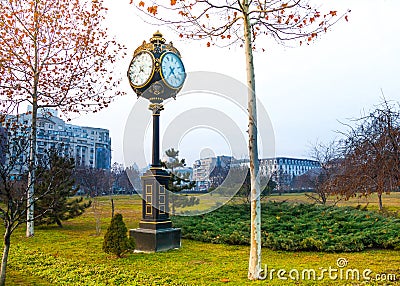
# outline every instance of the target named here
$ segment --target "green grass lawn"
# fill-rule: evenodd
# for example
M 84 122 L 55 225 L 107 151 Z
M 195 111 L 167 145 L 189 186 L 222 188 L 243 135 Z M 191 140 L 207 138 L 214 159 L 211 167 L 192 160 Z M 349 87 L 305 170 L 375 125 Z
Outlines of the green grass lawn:
M 247 281 L 247 272 L 249 247 L 205 243 L 187 240 L 182 240 L 182 248 L 162 253 L 144 254 L 127 253 L 121 260 L 102 252 L 101 248 L 105 231 L 111 219 L 111 206 L 107 197 L 99 199 L 95 209 L 91 208 L 82 216 L 64 223 L 64 228 L 60 229 L 54 226 L 37 226 L 34 238 L 25 238 L 23 226 L 13 235 L 7 277 L 7 285 L 400 285 L 400 252 L 392 250 L 372 250 L 354 253 L 290 252 L 263 249 L 262 264 L 267 264 L 269 269 L 284 269 L 288 272 L 295 269 L 300 272 L 305 269 L 314 269 L 318 277 L 322 269 L 338 268 L 336 263 L 339 258 L 345 258 L 348 263 L 346 269 L 358 269 L 360 273 L 365 269 L 372 269 L 371 278 L 378 274 L 396 274 L 397 281 L 372 281 L 332 280 L 325 273 L 325 280 L 318 281 L 301 280 L 297 282 L 289 280 L 280 280 L 276 277 L 262 281 L 253 282 Z M 137 227 L 141 214 L 141 201 L 136 197 L 115 197 L 116 212 L 122 213 L 128 229 Z M 101 231 L 100 235 L 96 235 L 96 220 L 100 223 Z M 291 196 L 277 196 L 277 198 L 290 200 Z M 301 199 L 301 195 L 297 195 L 295 199 Z

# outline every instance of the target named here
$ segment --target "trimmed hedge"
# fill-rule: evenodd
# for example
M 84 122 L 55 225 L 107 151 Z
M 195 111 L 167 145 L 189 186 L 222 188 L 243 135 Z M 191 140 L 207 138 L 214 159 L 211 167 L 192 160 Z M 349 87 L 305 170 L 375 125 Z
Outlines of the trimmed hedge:
M 400 219 L 393 217 L 386 217 L 376 212 L 350 207 L 337 207 L 308 204 L 296 204 L 269 202 L 262 205 L 262 246 L 276 250 L 301 251 L 348 252 L 359 251 L 370 248 L 400 249 Z M 250 240 L 250 204 L 228 204 L 210 213 L 194 217 L 172 217 L 175 227 L 181 227 L 183 238 L 206 242 L 239 245 L 248 245 Z

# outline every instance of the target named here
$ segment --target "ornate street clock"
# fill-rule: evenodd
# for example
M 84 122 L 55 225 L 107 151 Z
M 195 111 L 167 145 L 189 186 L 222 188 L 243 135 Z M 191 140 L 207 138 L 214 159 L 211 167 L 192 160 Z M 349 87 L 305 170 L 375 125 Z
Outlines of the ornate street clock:
M 171 43 L 167 44 L 161 33 L 157 31 L 150 40 L 150 44 L 145 41 L 135 51 L 127 72 L 128 78 L 132 88 L 138 96 L 148 99 L 151 103 L 148 108 L 152 110 L 153 124 L 152 162 L 151 167 L 141 178 L 143 187 L 142 192 L 142 219 L 139 223 L 139 228 L 130 230 L 130 236 L 134 237 L 135 241 L 135 251 L 142 252 L 153 252 L 166 250 L 180 247 L 180 229 L 172 227 L 172 223 L 169 217 L 168 198 L 168 193 L 167 188 L 170 175 L 166 171 L 162 169 L 160 162 L 159 143 L 159 127 L 160 113 L 163 109 L 162 101 L 172 97 L 175 98 L 177 94 L 181 89 L 185 81 L 186 77 L 185 69 L 179 52 Z
M 145 41 L 136 49 L 128 69 L 128 77 L 131 86 L 137 95 L 148 99 L 153 103 L 160 103 L 164 100 L 175 96 L 181 89 L 186 78 L 185 69 L 179 51 L 173 45 L 171 41 L 168 45 L 161 33 L 157 31 L 150 40 L 150 44 Z

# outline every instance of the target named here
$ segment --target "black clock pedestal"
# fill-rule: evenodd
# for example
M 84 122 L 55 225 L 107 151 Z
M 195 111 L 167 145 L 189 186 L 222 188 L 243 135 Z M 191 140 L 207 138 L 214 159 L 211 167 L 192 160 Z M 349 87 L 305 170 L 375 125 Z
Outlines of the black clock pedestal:
M 139 228 L 130 230 L 129 235 L 135 239 L 135 252 L 153 252 L 164 251 L 177 248 L 180 248 L 181 229 L 177 228 L 172 228 L 172 223 L 169 217 L 169 213 L 168 204 L 169 204 L 167 188 L 170 176 L 166 171 L 161 168 L 159 148 L 159 125 L 160 112 L 164 109 L 161 103 L 152 103 L 148 108 L 152 110 L 153 124 L 152 167 L 141 177 L 143 189 L 142 198 L 142 219 L 139 223 Z
M 172 228 L 172 223 L 169 217 L 168 210 L 168 200 L 167 191 L 165 187 L 168 184 L 169 174 L 160 168 L 154 167 L 142 176 L 143 193 L 142 208 L 142 219 L 139 224 L 139 228 L 130 230 L 128 234 L 135 239 L 135 252 L 153 252 L 164 251 L 177 248 L 180 248 L 181 244 L 180 240 L 181 236 L 181 229 L 177 228 Z

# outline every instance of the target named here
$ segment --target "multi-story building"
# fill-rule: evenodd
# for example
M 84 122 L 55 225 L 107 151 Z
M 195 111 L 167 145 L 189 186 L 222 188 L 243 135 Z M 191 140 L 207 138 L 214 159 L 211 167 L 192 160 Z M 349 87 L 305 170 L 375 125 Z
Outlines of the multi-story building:
M 278 187 L 289 186 L 294 177 L 301 175 L 312 169 L 320 167 L 319 162 L 307 159 L 292 158 L 286 157 L 275 157 L 273 158 L 267 158 L 259 160 L 260 175 L 270 177 L 277 183 Z M 238 160 L 228 156 L 220 156 L 216 157 L 206 158 L 195 161 L 193 168 L 193 180 L 197 181 L 198 190 L 206 190 L 211 186 L 212 182 L 210 176 L 215 167 L 221 167 L 225 168 L 236 167 L 248 167 L 248 160 Z
M 52 148 L 56 148 L 65 156 L 74 157 L 76 166 L 83 166 L 102 169 L 110 169 L 111 165 L 111 139 L 109 135 L 109 130 L 101 128 L 86 127 L 68 124 L 58 117 L 56 110 L 47 109 L 38 113 L 37 124 L 37 154 L 39 159 L 44 154 L 45 150 Z M 16 119 L 21 123 L 30 127 L 31 121 L 31 114 L 22 114 L 17 116 L 9 116 L 7 118 Z
M 210 175 L 213 170 L 218 167 L 223 168 L 229 168 L 231 164 L 233 157 L 227 156 L 218 156 L 216 157 L 212 157 L 200 159 L 195 161 L 193 167 L 193 180 L 196 181 L 196 189 L 200 191 L 206 191 L 211 185 Z
M 273 158 L 266 158 L 260 160 L 260 171 L 262 176 L 271 176 L 274 181 L 278 184 L 278 187 L 289 186 L 291 182 L 295 176 L 299 176 L 307 172 L 312 169 L 319 168 L 320 166 L 319 162 L 314 160 L 293 158 L 285 157 L 275 157 Z

